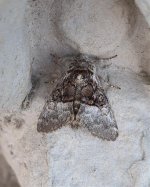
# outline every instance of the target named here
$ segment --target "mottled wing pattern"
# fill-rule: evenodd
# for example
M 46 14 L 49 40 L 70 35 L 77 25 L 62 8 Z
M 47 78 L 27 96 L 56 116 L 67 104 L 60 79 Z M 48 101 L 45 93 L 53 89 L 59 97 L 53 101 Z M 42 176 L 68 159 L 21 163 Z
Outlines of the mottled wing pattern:
M 93 135 L 99 138 L 105 139 L 109 141 L 115 141 L 118 136 L 118 130 L 116 122 L 112 111 L 109 107 L 105 107 L 104 105 L 100 111 L 97 107 L 93 106 L 81 105 L 82 116 L 80 112 L 79 111 L 80 122 L 82 125 L 83 126 L 89 130 Z
M 87 64 L 85 60 L 78 62 L 74 62 L 70 68 L 67 72 L 65 76 L 57 85 L 55 89 L 54 89 L 50 98 L 45 105 L 41 114 L 40 115 L 37 126 L 37 130 L 40 132 L 51 132 L 60 128 L 65 125 L 69 124 L 73 127 L 82 126 L 86 128 L 94 135 L 100 138 L 115 141 L 118 135 L 118 129 L 116 121 L 112 110 L 100 80 L 96 76 L 92 65 Z M 73 114 L 74 116 L 73 122 L 72 119 Z
M 51 132 L 58 129 L 67 124 L 67 122 L 70 118 L 70 112 L 72 109 L 70 105 L 72 104 L 66 102 L 72 101 L 71 98 L 71 96 L 66 98 L 64 91 L 64 87 L 67 83 L 68 78 L 69 74 L 65 74 L 67 75 L 57 84 L 50 97 L 47 101 L 39 117 L 37 127 L 38 132 Z
M 118 136 L 118 129 L 116 121 L 112 110 L 107 97 L 102 87 L 97 87 L 96 90 L 93 91 L 93 95 L 89 97 L 88 96 L 87 94 L 83 94 L 86 96 L 82 98 L 82 103 L 87 104 L 85 105 L 81 106 L 79 113 L 80 123 L 85 127 L 94 135 L 98 137 L 103 139 L 115 141 Z M 89 90 L 88 93 L 90 93 Z
M 69 75 L 67 72 L 67 74 L 61 82 L 57 84 L 56 88 L 53 90 L 52 95 L 52 99 L 55 101 L 60 102 L 64 102 L 64 103 L 68 102 L 72 102 L 74 98 L 75 92 L 75 87 L 72 82 L 72 78 L 69 72 Z
M 72 109 L 69 103 L 65 103 L 52 101 L 52 99 L 49 99 L 45 105 L 41 114 L 38 120 L 37 128 L 38 132 L 51 132 L 56 130 L 60 128 L 65 125 L 67 125 L 67 123 L 70 119 L 70 112 Z

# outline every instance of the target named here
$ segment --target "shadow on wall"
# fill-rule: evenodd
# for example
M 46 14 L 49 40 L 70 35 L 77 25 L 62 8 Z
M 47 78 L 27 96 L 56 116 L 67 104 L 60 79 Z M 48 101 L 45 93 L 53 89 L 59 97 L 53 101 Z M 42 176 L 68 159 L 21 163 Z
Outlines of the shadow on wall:
M 4 158 L 0 153 L 0 187 L 20 187 L 20 186 L 15 175 L 13 171 Z

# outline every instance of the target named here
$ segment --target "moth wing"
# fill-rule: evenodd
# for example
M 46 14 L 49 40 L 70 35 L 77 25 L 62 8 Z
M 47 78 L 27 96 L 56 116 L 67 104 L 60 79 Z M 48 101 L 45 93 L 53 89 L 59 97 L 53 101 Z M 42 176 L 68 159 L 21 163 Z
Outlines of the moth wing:
M 63 80 L 59 82 L 56 86 L 52 92 L 52 93 L 51 96 L 52 94 L 52 98 L 54 101 L 61 102 L 62 100 L 62 92 L 64 79 L 61 79 Z M 48 101 L 48 103 L 49 103 L 49 102 Z
M 81 109 L 81 111 L 84 111 L 84 115 L 83 112 L 80 118 L 80 123 L 91 132 L 91 133 L 99 138 L 105 139 L 109 141 L 115 141 L 118 136 L 118 130 L 116 122 L 114 116 L 112 112 L 109 108 L 105 107 L 104 106 L 101 110 L 97 107 L 93 106 L 83 106 L 82 104 Z
M 52 92 L 52 97 L 54 101 L 61 102 L 61 101 L 65 103 L 66 102 L 72 102 L 74 99 L 75 89 L 74 85 L 71 84 L 71 82 L 68 82 L 71 80 L 69 72 L 62 80 L 62 81 L 57 84 L 55 88 Z
M 100 138 L 108 140 L 115 141 L 118 136 L 118 129 L 116 121 L 112 110 L 108 100 L 104 92 L 100 89 L 98 89 L 95 93 L 95 97 L 97 97 L 95 101 L 95 106 L 83 105 L 81 107 L 80 113 L 79 113 L 81 120 L 80 120 L 83 125 L 94 135 Z
M 40 115 L 38 120 L 37 127 L 37 131 L 40 132 L 51 132 L 56 130 L 62 127 L 63 126 L 67 125 L 68 120 L 69 122 L 70 114 L 70 107 L 68 103 L 56 102 L 55 102 L 50 99 L 51 100 L 48 100 L 43 109 L 43 110 Z

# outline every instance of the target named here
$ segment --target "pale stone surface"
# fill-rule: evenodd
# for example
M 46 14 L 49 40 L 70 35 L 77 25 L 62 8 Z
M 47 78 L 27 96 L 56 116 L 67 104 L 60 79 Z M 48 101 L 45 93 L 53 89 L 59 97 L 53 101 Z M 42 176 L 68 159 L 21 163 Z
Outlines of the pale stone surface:
M 19 110 L 22 100 L 24 99 L 30 88 L 30 67 L 31 65 L 29 53 L 29 48 L 28 41 L 26 33 L 25 18 L 25 14 L 26 0 L 21 1 L 17 0 L 12 1 L 10 0 L 0 0 L 0 109 L 13 110 Z
M 145 17 L 145 18 L 149 24 L 150 26 L 150 1 L 148 0 L 135 0 L 136 3 L 141 11 Z
M 69 127 L 65 127 L 51 134 L 39 134 L 36 130 L 37 119 L 44 103 L 44 99 L 41 100 L 41 94 L 43 91 L 44 84 L 42 84 L 30 109 L 20 114 L 2 114 L 6 117 L 1 117 L 1 134 L 0 134 L 3 151 L 8 161 L 14 169 L 22 186 L 54 186 L 58 187 L 67 186 L 67 187 L 78 186 L 96 187 L 103 186 L 117 187 L 140 186 L 149 186 L 149 179 L 150 175 L 149 168 L 149 115 L 150 110 L 149 105 L 150 104 L 148 86 L 143 80 L 143 79 L 129 70 L 125 70 L 117 67 L 111 68 L 109 72 L 112 82 L 120 86 L 122 90 L 110 90 L 108 95 L 117 120 L 119 131 L 119 138 L 114 142 L 104 141 L 93 136 L 87 131 L 83 129 L 74 130 Z
M 82 53 L 93 54 L 97 56 L 101 55 L 106 53 L 107 55 L 115 50 L 122 40 L 128 28 L 124 26 L 128 21 L 127 18 L 128 8 L 126 3 L 122 1 L 118 2 L 106 0 L 104 1 L 95 0 L 91 1 L 81 1 L 79 0 L 67 3 L 69 1 L 63 0 L 62 3 L 62 9 L 56 11 L 61 11 L 61 15 L 59 24 L 59 28 L 63 31 L 65 35 L 65 39 L 69 39 L 68 40 L 74 49 L 75 48 L 77 51 L 81 51 Z
M 32 50 L 33 66 L 33 73 L 37 76 L 43 72 L 48 74 L 52 70 L 48 70 L 51 59 L 51 54 L 56 54 L 62 56 L 66 54 L 75 54 L 81 52 L 102 57 L 107 57 L 118 53 L 118 57 L 116 63 L 117 65 L 130 68 L 137 72 L 141 71 L 141 69 L 150 73 L 149 60 L 149 38 L 149 34 L 148 27 L 145 22 L 144 17 L 141 16 L 136 8 L 135 4 L 131 0 L 117 1 L 112 0 L 102 1 L 95 0 L 93 1 L 71 1 L 63 0 L 59 1 L 47 0 L 38 0 L 34 1 L 29 1 L 29 4 L 27 20 L 28 31 L 30 38 L 30 42 Z
M 64 187 L 138 187 L 150 187 L 150 143 L 150 94 L 149 77 L 150 69 L 149 60 L 150 56 L 149 51 L 149 28 L 144 18 L 136 8 L 133 2 L 129 1 L 120 1 L 110 0 L 103 1 L 93 0 L 71 1 L 63 0 L 59 1 L 47 0 L 37 0 L 35 1 L 29 1 L 26 12 L 26 24 L 29 37 L 31 53 L 30 54 L 33 59 L 33 74 L 40 78 L 40 86 L 37 90 L 31 107 L 25 111 L 21 111 L 17 113 L 1 113 L 0 122 L 0 141 L 3 152 L 7 160 L 14 170 L 22 187 Z M 44 83 L 56 79 L 58 74 L 65 68 L 64 64 L 54 65 L 51 61 L 51 52 L 61 56 L 67 54 L 81 52 L 106 57 L 116 54 L 119 56 L 111 61 L 112 65 L 103 70 L 110 75 L 110 82 L 121 87 L 121 90 L 117 90 L 109 89 L 108 96 L 115 114 L 119 130 L 119 138 L 114 142 L 104 141 L 93 136 L 89 132 L 84 129 L 73 130 L 69 127 L 65 127 L 51 134 L 43 134 L 37 133 L 36 126 L 38 117 L 41 111 L 45 101 L 45 97 L 49 94 L 53 86 L 52 82 L 49 84 Z M 98 70 L 99 74 L 102 71 Z

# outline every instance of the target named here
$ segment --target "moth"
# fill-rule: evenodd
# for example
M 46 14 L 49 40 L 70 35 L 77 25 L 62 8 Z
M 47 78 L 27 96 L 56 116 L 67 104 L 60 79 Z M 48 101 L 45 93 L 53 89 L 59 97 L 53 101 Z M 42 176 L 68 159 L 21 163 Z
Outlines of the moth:
M 117 124 L 115 118 L 104 89 L 102 83 L 102 78 L 96 75 L 96 68 L 94 64 L 87 58 L 83 56 L 78 56 L 74 57 L 65 75 L 58 83 L 52 92 L 43 109 L 39 117 L 37 127 L 38 132 L 52 132 L 62 127 L 62 126 L 69 125 L 73 128 L 83 127 L 99 138 L 115 141 L 118 135 L 118 129 Z

